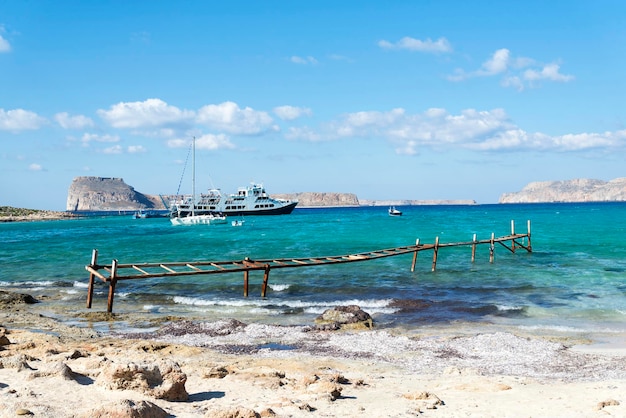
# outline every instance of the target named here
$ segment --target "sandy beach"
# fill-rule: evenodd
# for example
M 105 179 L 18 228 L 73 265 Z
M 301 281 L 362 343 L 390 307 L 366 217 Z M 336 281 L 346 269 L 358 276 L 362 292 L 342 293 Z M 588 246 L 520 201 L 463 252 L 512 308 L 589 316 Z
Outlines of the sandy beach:
M 0 319 L 0 416 L 71 417 L 365 417 L 561 417 L 626 416 L 626 357 L 619 345 L 610 350 L 599 350 L 583 341 L 516 335 L 510 332 L 492 332 L 452 335 L 403 335 L 401 331 L 379 329 L 322 331 L 312 327 L 290 327 L 243 323 L 230 319 L 210 323 L 185 320 L 165 321 L 149 332 L 121 335 L 101 335 L 92 329 L 65 325 L 37 311 L 36 306 L 15 302 L 3 307 Z

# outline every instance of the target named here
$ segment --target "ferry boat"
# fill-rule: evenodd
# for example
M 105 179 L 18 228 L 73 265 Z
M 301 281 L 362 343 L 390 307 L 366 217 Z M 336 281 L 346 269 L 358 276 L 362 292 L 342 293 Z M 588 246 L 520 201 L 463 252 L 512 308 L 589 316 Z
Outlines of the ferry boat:
M 250 186 L 238 188 L 237 193 L 225 195 L 218 189 L 209 189 L 207 193 L 203 193 L 196 199 L 191 196 L 184 196 L 175 200 L 170 203 L 170 214 L 171 218 L 183 218 L 189 216 L 192 212 L 196 215 L 211 214 L 219 214 L 229 216 L 270 215 L 290 214 L 299 202 L 296 200 L 274 199 L 265 190 L 262 184 L 252 183 Z M 195 199 L 195 205 L 192 203 Z

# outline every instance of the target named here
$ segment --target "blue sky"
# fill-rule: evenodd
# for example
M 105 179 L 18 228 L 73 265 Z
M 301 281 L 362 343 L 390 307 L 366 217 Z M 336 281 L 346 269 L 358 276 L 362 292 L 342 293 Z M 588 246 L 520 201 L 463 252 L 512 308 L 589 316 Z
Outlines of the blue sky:
M 496 203 L 502 193 L 517 191 L 529 182 L 578 178 L 611 179 L 626 176 L 626 82 L 626 3 L 619 1 L 265 1 L 5 1 L 0 4 L 0 205 L 64 210 L 68 189 L 75 176 L 121 177 L 138 191 L 151 194 L 176 194 L 192 137 L 197 137 L 197 189 L 217 187 L 228 193 L 253 181 L 264 183 L 269 193 L 314 192 L 352 192 L 362 199 L 474 199 L 479 203 Z M 189 166 L 180 191 L 191 192 Z

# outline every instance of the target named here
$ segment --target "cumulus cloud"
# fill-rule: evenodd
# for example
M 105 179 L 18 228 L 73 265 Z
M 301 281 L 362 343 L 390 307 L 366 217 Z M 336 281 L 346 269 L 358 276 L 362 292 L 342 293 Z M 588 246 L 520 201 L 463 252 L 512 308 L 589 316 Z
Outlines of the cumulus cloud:
M 197 122 L 215 130 L 238 135 L 256 135 L 271 131 L 279 131 L 278 126 L 273 124 L 273 120 L 266 111 L 257 111 L 249 107 L 241 108 L 235 103 L 230 101 L 215 105 L 207 105 L 198 110 L 197 115 Z
M 421 40 L 409 37 L 404 37 L 396 42 L 390 42 L 386 40 L 382 40 L 378 42 L 378 46 L 384 49 L 401 50 L 406 50 L 422 52 L 439 53 L 444 53 L 451 52 L 452 48 L 449 42 L 446 38 L 442 37 L 435 41 L 429 38 L 425 40 Z
M 291 62 L 297 64 L 303 65 L 310 64 L 318 64 L 318 60 L 311 56 L 304 57 L 296 56 L 292 56 L 290 59 Z
M 99 116 L 115 128 L 151 128 L 174 124 L 186 124 L 193 120 L 194 111 L 182 110 L 174 106 L 169 105 L 160 99 L 153 98 L 140 102 L 121 102 L 110 107 L 110 110 L 98 110 Z
M 65 129 L 82 129 L 94 126 L 93 120 L 88 117 L 81 115 L 70 116 L 67 112 L 62 112 L 57 114 L 53 117 L 61 127 Z
M 441 108 L 433 108 L 421 113 L 409 114 L 404 109 L 398 108 L 386 112 L 372 111 L 357 112 L 344 115 L 338 120 L 326 124 L 317 130 L 309 128 L 291 128 L 286 135 L 288 139 L 314 142 L 324 140 L 337 140 L 347 138 L 380 138 L 391 142 L 397 154 L 416 155 L 420 148 L 428 148 L 444 152 L 449 149 L 463 148 L 478 151 L 486 151 L 547 150 L 560 152 L 579 151 L 594 149 L 617 149 L 626 147 L 626 130 L 613 132 L 572 134 L 552 136 L 538 132 L 530 133 L 517 126 L 502 109 L 485 110 L 467 109 L 453 115 Z
M 222 149 L 234 149 L 235 145 L 230 140 L 226 134 L 206 134 L 196 138 L 196 149 L 203 149 L 212 151 Z M 191 144 L 191 140 L 177 138 L 179 139 L 173 139 L 168 141 L 168 147 L 173 148 L 178 148 L 187 147 Z
M 16 132 L 26 130 L 34 130 L 38 129 L 43 125 L 47 123 L 47 120 L 33 112 L 20 109 L 15 109 L 6 111 L 0 107 L 0 130 Z
M 273 109 L 274 113 L 282 120 L 294 120 L 303 116 L 311 116 L 312 112 L 310 108 L 297 107 L 285 105 L 286 106 L 278 106 Z
M 476 77 L 480 77 L 501 76 L 501 86 L 514 88 L 521 91 L 528 87 L 535 86 L 537 81 L 544 80 L 558 82 L 568 82 L 574 80 L 574 76 L 560 73 L 560 65 L 555 63 L 541 64 L 530 58 L 526 57 L 514 57 L 509 49 L 503 48 L 495 51 L 490 58 L 483 62 L 480 68 L 474 71 L 467 72 L 457 67 L 452 74 L 448 76 L 448 80 L 457 82 Z

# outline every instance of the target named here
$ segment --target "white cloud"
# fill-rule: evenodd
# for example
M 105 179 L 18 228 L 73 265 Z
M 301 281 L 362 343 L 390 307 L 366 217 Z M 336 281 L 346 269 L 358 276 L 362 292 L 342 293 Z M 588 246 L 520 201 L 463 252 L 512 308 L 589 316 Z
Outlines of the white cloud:
M 196 149 L 214 150 L 225 149 L 234 149 L 235 145 L 230 140 L 226 134 L 206 134 L 196 138 Z M 169 148 L 178 148 L 189 147 L 192 140 L 179 138 L 170 140 L 167 143 Z
M 241 109 L 236 103 L 228 101 L 217 105 L 207 105 L 198 110 L 197 115 L 197 122 L 216 130 L 226 132 L 231 134 L 248 135 L 255 135 L 271 131 L 278 131 L 279 127 L 273 124 L 273 120 L 267 112 L 257 111 L 248 107 Z
M 560 65 L 553 63 L 543 65 L 530 58 L 524 57 L 513 57 L 509 49 L 503 48 L 495 51 L 489 59 L 484 62 L 478 70 L 468 72 L 459 68 L 455 69 L 453 73 L 446 78 L 450 81 L 457 82 L 476 77 L 483 77 L 498 76 L 502 77 L 500 84 L 505 87 L 512 87 L 520 91 L 524 90 L 525 88 L 534 86 L 533 82 L 544 80 L 559 82 L 567 82 L 572 81 L 575 77 L 571 75 L 560 74 Z
M 25 130 L 34 130 L 38 129 L 48 121 L 44 118 L 39 116 L 33 112 L 21 109 L 17 109 L 5 111 L 4 109 L 0 108 L 0 130 L 11 131 L 15 132 Z
M 311 56 L 304 57 L 296 56 L 292 56 L 290 59 L 291 62 L 297 64 L 305 65 L 306 64 L 318 64 L 318 60 Z
M 149 128 L 172 124 L 185 124 L 190 122 L 194 116 L 194 111 L 182 110 L 174 106 L 170 106 L 165 102 L 159 99 L 154 98 L 139 102 L 121 102 L 113 106 L 108 110 L 97 110 L 100 117 L 116 128 Z
M 140 153 L 144 153 L 147 151 L 143 146 L 139 145 L 132 145 L 127 147 L 127 152 L 131 154 Z
M 278 106 L 273 109 L 274 113 L 281 119 L 286 120 L 294 120 L 300 117 L 305 116 L 311 116 L 312 112 L 310 108 L 297 107 L 285 105 L 286 106 Z
M 106 134 L 102 135 L 96 134 L 86 133 L 81 136 L 81 141 L 86 144 L 90 142 L 95 142 L 110 143 L 119 142 L 121 138 L 117 135 Z
M 123 148 L 119 145 L 114 145 L 114 146 L 107 148 L 103 149 L 102 152 L 102 153 L 107 154 L 122 154 L 123 152 Z
M 449 42 L 446 38 L 442 37 L 435 41 L 429 38 L 425 40 L 421 40 L 409 37 L 405 37 L 394 43 L 384 40 L 378 41 L 378 46 L 384 49 L 394 49 L 398 50 L 402 49 L 407 50 L 423 52 L 433 52 L 438 53 L 451 52 L 452 48 Z
M 391 142 L 397 154 L 416 155 L 418 149 L 426 147 L 443 152 L 448 150 L 462 148 L 478 151 L 504 151 L 527 150 L 566 152 L 600 149 L 626 149 L 626 130 L 613 132 L 572 134 L 552 136 L 540 132 L 532 133 L 526 132 L 515 124 L 502 109 L 483 111 L 472 109 L 466 109 L 457 114 L 451 114 L 444 109 L 433 108 L 421 113 L 409 114 L 403 109 L 394 109 L 386 112 L 374 111 L 357 112 L 345 115 L 341 119 L 324 125 L 317 130 L 308 127 L 289 129 L 285 137 L 291 140 L 301 140 L 315 142 L 323 140 L 336 140 L 350 138 L 379 138 Z
M 33 163 L 29 165 L 28 169 L 31 171 L 44 171 L 44 169 L 41 165 L 36 163 Z
M 12 51 L 11 50 L 11 46 L 9 42 L 1 35 L 0 36 L 0 53 L 4 53 Z
M 87 127 L 93 127 L 94 125 L 93 121 L 89 118 L 85 116 L 81 115 L 71 116 L 66 112 L 57 113 L 54 118 L 61 127 L 65 129 L 83 129 Z
M 570 75 L 566 75 L 559 73 L 560 65 L 552 63 L 545 66 L 539 71 L 533 69 L 529 69 L 524 72 L 524 79 L 531 81 L 540 80 L 548 80 L 560 82 L 567 82 L 573 80 L 574 76 Z

